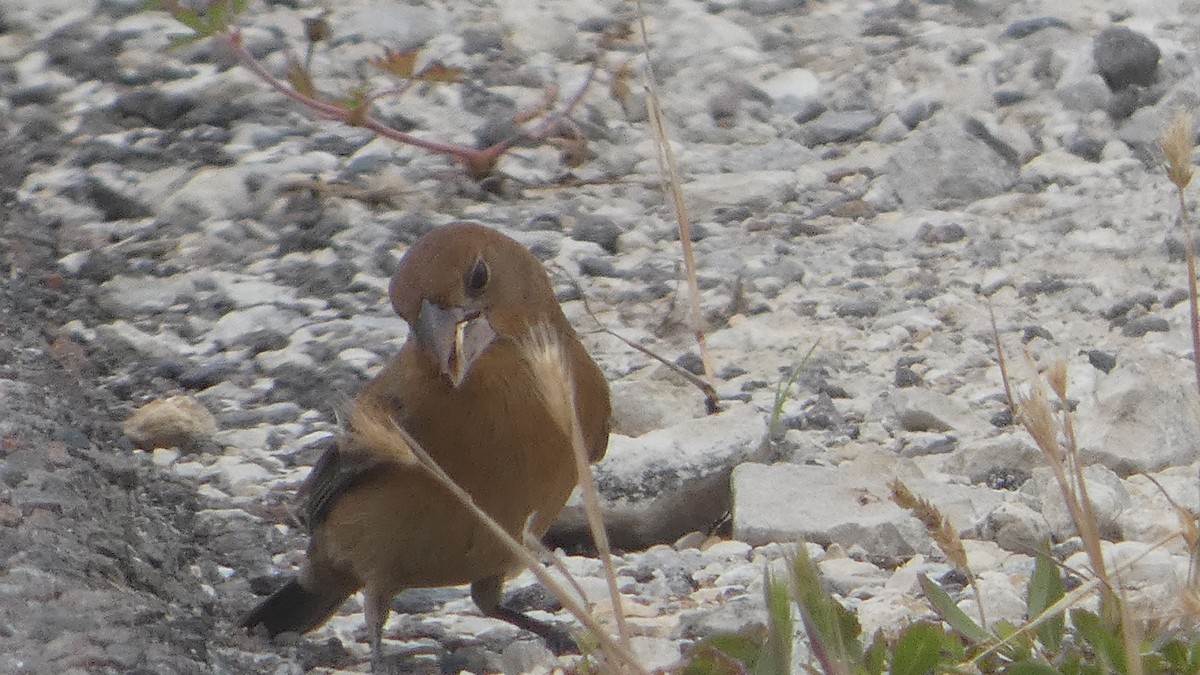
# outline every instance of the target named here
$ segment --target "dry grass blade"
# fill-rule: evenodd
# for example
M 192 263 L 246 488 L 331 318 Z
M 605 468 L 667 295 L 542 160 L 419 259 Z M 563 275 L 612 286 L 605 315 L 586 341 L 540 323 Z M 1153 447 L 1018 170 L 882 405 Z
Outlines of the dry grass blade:
M 1191 162 L 1191 153 L 1193 145 L 1192 115 L 1186 110 L 1181 108 L 1176 110 L 1171 123 L 1160 138 L 1160 145 L 1166 164 L 1167 175 L 1171 181 L 1178 189 L 1183 190 L 1189 185 L 1193 175 L 1193 170 Z
M 535 325 L 519 342 L 520 350 L 535 376 L 541 397 L 546 404 L 559 427 L 571 441 L 587 520 L 603 565 L 620 639 L 627 648 L 630 644 L 628 628 L 622 608 L 621 595 L 617 584 L 614 564 L 601 512 L 599 494 L 591 473 L 588 455 L 576 411 L 576 399 L 570 365 L 571 361 L 556 333 L 546 324 Z
M 1058 438 L 1059 428 L 1044 388 L 1035 385 L 1026 397 L 1017 397 L 1017 418 L 1036 443 L 1056 473 L 1061 470 L 1064 460 Z
M 1119 604 L 1114 590 L 1110 585 L 1102 550 L 1097 517 L 1088 492 L 1082 464 L 1079 460 L 1074 426 L 1066 398 L 1065 367 L 1060 372 L 1057 367 L 1052 370 L 1056 385 L 1064 395 L 1059 399 L 1064 410 L 1061 424 L 1055 417 L 1044 385 L 1039 379 L 1030 389 L 1029 395 L 1020 399 L 1018 407 L 1018 418 L 1044 455 L 1058 485 L 1075 527 L 1082 541 L 1094 574 L 1103 582 L 1102 608 L 1106 616 L 1115 619 L 1113 613 L 1119 611 Z M 1066 439 L 1065 448 L 1060 440 L 1060 431 Z
M 692 248 L 690 220 L 683 194 L 676 158 L 670 144 L 670 138 L 661 106 L 653 69 L 643 3 L 636 0 L 643 52 L 646 59 L 645 79 L 648 93 L 647 100 L 648 113 L 656 145 L 658 149 L 657 158 L 666 183 L 665 188 L 671 196 L 678 224 L 682 252 L 689 291 L 692 324 L 706 378 L 710 383 L 713 378 L 713 370 L 707 346 L 703 316 L 701 311 L 694 253 Z
M 1189 221 L 1185 191 L 1193 176 L 1191 156 L 1194 145 L 1194 134 L 1191 114 L 1183 109 L 1177 109 L 1171 125 L 1164 131 L 1159 143 L 1166 163 L 1167 176 L 1175 186 L 1178 201 L 1179 223 L 1185 234 L 1185 258 L 1187 267 L 1194 371 L 1198 389 L 1200 391 L 1200 298 L 1197 291 L 1194 231 Z
M 1189 554 L 1189 570 L 1187 584 L 1181 592 L 1179 603 L 1181 610 L 1195 621 L 1200 621 L 1200 530 L 1196 516 L 1185 507 L 1177 502 L 1155 478 L 1148 474 L 1141 474 L 1147 479 L 1151 481 L 1173 509 L 1180 525 L 1179 534 L 1183 539 Z
M 966 575 L 975 593 L 981 626 L 988 626 L 983 601 L 961 539 L 949 520 L 929 501 L 916 495 L 898 478 L 888 483 L 892 493 L 892 500 L 899 506 L 912 512 L 913 516 L 922 522 L 927 532 L 946 557 L 949 562 Z
M 1017 412 L 1017 402 L 1013 394 L 1007 364 L 1006 356 L 1001 344 L 993 307 L 990 298 L 987 303 L 991 325 L 992 333 L 997 355 L 998 363 L 1007 403 L 1010 412 L 1015 419 Z
M 598 642 L 602 651 L 612 662 L 614 669 L 624 666 L 628 672 L 649 675 L 648 671 L 639 664 L 635 655 L 626 645 L 614 639 L 596 621 L 585 607 L 545 569 L 536 556 L 520 543 L 489 515 L 476 505 L 472 497 L 448 475 L 408 432 L 394 423 L 391 431 L 406 444 L 420 466 L 433 478 L 444 487 L 487 528 L 517 559 L 521 561 L 584 627 Z
M 712 415 L 722 411 L 719 402 L 719 397 L 714 386 L 703 378 L 697 376 L 675 363 L 614 331 L 606 326 L 595 313 L 584 290 L 578 281 L 564 269 L 557 267 L 574 287 L 583 303 L 585 311 L 596 324 L 600 331 L 621 341 L 631 348 L 659 362 L 698 388 L 705 396 L 706 413 Z

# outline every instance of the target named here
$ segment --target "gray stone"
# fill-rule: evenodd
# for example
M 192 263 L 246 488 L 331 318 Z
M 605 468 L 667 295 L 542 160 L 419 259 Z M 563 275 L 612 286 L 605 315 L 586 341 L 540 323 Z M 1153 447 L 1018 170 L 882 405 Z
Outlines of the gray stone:
M 699 177 L 685 184 L 683 189 L 689 200 L 689 206 L 697 213 L 705 213 L 718 207 L 742 205 L 761 210 L 775 207 L 793 198 L 795 194 L 796 174 L 791 171 L 749 171 L 736 173 L 714 174 Z
M 942 469 L 949 473 L 963 476 L 973 483 L 985 483 L 992 476 L 999 472 L 1018 470 L 1030 472 L 1035 468 L 1044 465 L 1046 459 L 1023 430 L 1018 430 L 1011 433 L 991 438 L 978 438 L 964 439 L 944 463 Z
M 945 395 L 929 389 L 918 387 L 909 387 L 893 391 L 891 395 L 894 413 L 897 422 L 903 430 L 914 432 L 935 432 L 981 430 L 986 426 L 983 420 L 973 413 L 961 399 Z
M 220 345 L 227 348 L 250 348 L 257 352 L 272 349 L 277 349 L 287 344 L 288 339 L 295 327 L 299 325 L 299 318 L 295 313 L 269 305 L 259 305 L 229 312 L 215 323 L 210 334 L 211 338 Z
M 195 290 L 195 277 L 190 274 L 182 274 L 169 277 L 135 276 L 119 275 L 101 284 L 102 295 L 99 300 L 103 306 L 119 316 L 136 316 L 161 312 L 178 303 L 187 301 L 189 297 Z
M 1111 103 L 1112 97 L 1111 91 L 1101 76 L 1092 72 L 1069 80 L 1061 81 L 1054 91 L 1064 106 L 1068 109 L 1084 113 L 1107 109 Z
M 610 538 L 615 546 L 622 548 L 641 548 L 656 543 L 668 543 L 693 530 L 707 530 L 730 506 L 729 478 L 733 467 L 743 462 L 761 460 L 767 451 L 765 415 L 749 406 L 739 405 L 718 414 L 687 421 L 634 438 L 612 435 L 605 459 L 594 467 L 595 479 L 603 500 L 602 507 Z M 577 496 L 570 501 L 550 533 L 555 539 L 580 537 L 587 530 L 581 502 Z
M 1038 550 L 1042 544 L 1050 539 L 1050 527 L 1041 513 L 1019 502 L 1004 502 L 985 517 L 974 529 L 973 535 L 984 540 L 993 541 L 1003 549 L 1018 553 L 1028 553 Z
M 868 110 L 829 110 L 802 126 L 799 132 L 799 140 L 810 146 L 855 140 L 863 136 L 878 124 L 880 120 L 878 113 Z
M 967 119 L 957 115 L 942 115 L 911 134 L 896 147 L 887 165 L 888 179 L 903 205 L 912 208 L 934 206 L 945 201 L 970 202 L 1000 194 L 1010 189 L 1019 178 L 1019 170 L 1013 159 L 990 138 L 980 136 L 976 125 L 969 124 Z
M 1093 45 L 1093 54 L 1098 72 L 1112 90 L 1119 90 L 1131 85 L 1150 86 L 1157 80 L 1159 61 L 1161 56 L 1161 50 L 1151 39 L 1124 26 L 1115 26 L 1104 30 L 1095 39 Z
M 700 391 L 690 384 L 685 385 L 670 379 L 661 378 L 640 378 L 636 379 L 624 379 L 611 383 L 610 388 L 613 414 L 612 421 L 613 433 L 634 438 L 655 430 L 680 424 L 704 416 L 704 404 Z

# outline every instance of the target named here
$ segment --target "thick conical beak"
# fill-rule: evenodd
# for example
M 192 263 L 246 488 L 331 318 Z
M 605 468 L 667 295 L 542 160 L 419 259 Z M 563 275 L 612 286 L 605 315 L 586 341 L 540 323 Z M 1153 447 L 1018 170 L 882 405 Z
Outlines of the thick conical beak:
M 485 317 L 478 312 L 456 307 L 446 309 L 423 299 L 414 331 L 419 342 L 434 358 L 442 374 L 456 388 L 466 379 L 473 364 L 495 340 L 497 335 Z

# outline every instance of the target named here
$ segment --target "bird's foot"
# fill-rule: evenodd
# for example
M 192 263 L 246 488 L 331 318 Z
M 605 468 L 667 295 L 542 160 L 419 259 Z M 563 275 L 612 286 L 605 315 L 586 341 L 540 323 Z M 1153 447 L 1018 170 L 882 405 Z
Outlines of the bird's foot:
M 525 614 L 499 604 L 489 615 L 494 618 L 500 619 L 537 635 L 542 638 L 553 653 L 557 655 L 570 654 L 576 654 L 580 651 L 577 643 L 570 633 L 560 626 L 535 619 Z

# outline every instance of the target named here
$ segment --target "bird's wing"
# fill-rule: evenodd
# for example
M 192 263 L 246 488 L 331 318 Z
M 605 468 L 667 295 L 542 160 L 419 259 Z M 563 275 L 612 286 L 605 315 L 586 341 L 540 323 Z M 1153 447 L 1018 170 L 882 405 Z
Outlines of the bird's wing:
M 398 396 L 393 396 L 383 401 L 378 392 L 370 390 L 358 398 L 350 412 L 348 429 L 342 433 L 336 444 L 325 452 L 314 466 L 299 495 L 304 499 L 304 512 L 310 529 L 323 521 L 340 497 L 361 480 L 386 467 L 413 466 L 416 462 L 406 435 L 400 431 L 395 420 L 402 406 Z
M 327 450 L 318 460 L 298 494 L 301 499 L 307 526 L 312 529 L 323 521 L 338 499 L 357 482 L 382 467 L 390 463 L 387 458 L 354 447 L 352 436 L 344 435 L 337 444 Z

